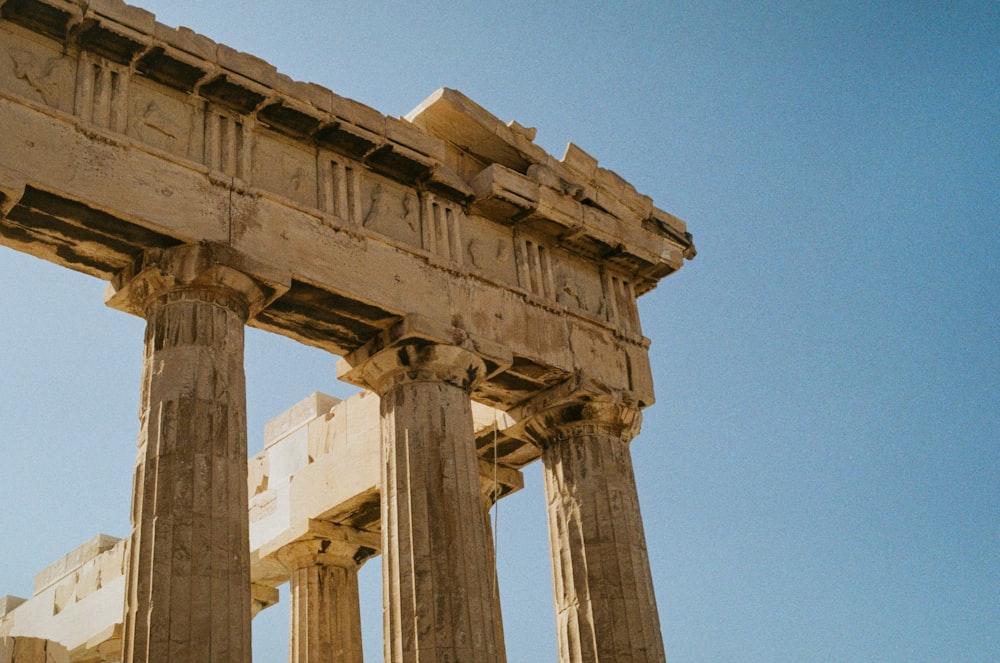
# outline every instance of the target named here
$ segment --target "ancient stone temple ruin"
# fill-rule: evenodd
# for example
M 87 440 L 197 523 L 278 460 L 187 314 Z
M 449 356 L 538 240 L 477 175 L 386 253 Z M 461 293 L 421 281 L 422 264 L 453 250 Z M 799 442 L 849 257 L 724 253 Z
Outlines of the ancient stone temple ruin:
M 38 574 L 33 597 L 0 599 L 0 661 L 249 662 L 251 618 L 277 600 L 276 586 L 290 582 L 291 661 L 361 662 L 357 569 L 377 555 L 382 566 L 385 661 L 495 663 L 505 659 L 488 509 L 522 484 L 519 468 L 541 459 L 548 511 L 560 662 L 664 661 L 664 654 L 629 450 L 654 387 L 635 300 L 695 255 L 683 223 L 571 143 L 560 160 L 533 144 L 534 130 L 496 118 L 457 91 L 441 89 L 400 120 L 319 87 L 292 81 L 261 61 L 187 30 L 163 26 L 149 12 L 111 0 L 0 0 L 0 243 L 109 282 L 106 304 L 147 320 L 130 537 L 96 537 Z M 247 323 L 341 356 L 337 376 L 365 390 L 344 402 L 316 393 L 268 425 L 265 451 L 248 461 L 242 340 Z

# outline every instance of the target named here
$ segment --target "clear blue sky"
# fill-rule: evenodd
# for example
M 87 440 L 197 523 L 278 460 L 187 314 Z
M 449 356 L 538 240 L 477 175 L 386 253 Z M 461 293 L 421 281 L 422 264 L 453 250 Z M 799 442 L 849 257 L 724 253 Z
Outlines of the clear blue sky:
M 905 2 L 439 3 L 146 0 L 161 22 L 186 27 L 265 59 L 293 78 L 317 82 L 392 115 L 403 115 L 440 86 L 456 87 L 501 118 L 538 128 L 537 142 L 558 157 L 571 140 L 690 224 L 699 257 L 640 300 L 645 334 L 650 337 L 657 394 L 633 450 L 668 660 L 672 661 L 1000 661 L 1000 4 Z M 143 322 L 102 306 L 102 283 L 0 248 L 0 594 L 29 595 L 33 574 L 99 531 L 125 536 L 135 443 Z M 502 502 L 497 534 L 510 663 L 556 660 L 546 529 L 539 468 L 532 467 L 524 491 Z M 334 357 L 250 330 L 247 349 L 251 454 L 261 449 L 263 423 L 315 389 L 344 397 L 352 390 L 334 380 Z M 254 620 L 257 663 L 286 661 L 287 601 Z M 378 562 L 363 569 L 367 661 L 381 660 Z

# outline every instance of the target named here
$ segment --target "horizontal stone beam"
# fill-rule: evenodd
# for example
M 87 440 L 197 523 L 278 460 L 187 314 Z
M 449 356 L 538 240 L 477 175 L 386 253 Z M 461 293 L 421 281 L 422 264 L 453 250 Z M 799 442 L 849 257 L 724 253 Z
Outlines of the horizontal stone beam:
M 515 357 L 511 367 L 487 381 L 473 397 L 501 407 L 512 406 L 582 370 L 598 375 L 612 387 L 633 390 L 647 406 L 654 399 L 645 341 L 640 335 L 609 331 L 608 323 L 518 290 L 478 272 L 461 273 L 422 250 L 404 247 L 362 227 L 336 227 L 329 218 L 260 191 L 241 189 L 188 164 L 81 130 L 74 120 L 0 97 L 2 159 L 11 159 L 4 181 L 13 181 L 12 193 L 24 182 L 23 192 L 0 225 L 0 243 L 107 280 L 131 266 L 135 256 L 145 250 L 206 241 L 227 245 L 250 261 L 290 271 L 291 287 L 250 323 L 343 356 L 409 313 L 460 326 L 469 333 L 507 346 Z M 595 270 L 593 291 L 614 290 L 620 294 L 613 310 L 638 331 L 633 295 L 621 279 L 606 287 Z M 582 279 L 572 301 L 586 296 Z M 603 295 L 593 294 L 590 305 L 603 301 Z M 51 159 L 54 153 L 69 155 L 67 159 Z
M 440 89 L 404 119 L 392 118 L 316 85 L 294 82 L 263 61 L 186 30 L 160 25 L 152 14 L 117 1 L 0 0 L 0 115 L 0 243 L 110 281 L 144 252 L 204 242 L 228 246 L 248 259 L 288 273 L 291 286 L 251 323 L 344 356 L 406 315 L 419 314 L 508 346 L 514 358 L 509 368 L 484 383 L 473 398 L 509 408 L 581 371 L 600 377 L 610 388 L 631 390 L 647 406 L 654 396 L 635 299 L 695 254 L 684 224 L 573 144 L 559 160 L 532 143 L 534 130 L 500 120 L 455 90 Z

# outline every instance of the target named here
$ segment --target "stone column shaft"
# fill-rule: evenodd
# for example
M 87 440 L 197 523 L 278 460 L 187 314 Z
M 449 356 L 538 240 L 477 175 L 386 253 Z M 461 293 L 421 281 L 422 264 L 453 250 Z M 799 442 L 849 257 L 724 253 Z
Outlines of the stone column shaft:
M 131 273 L 119 278 L 109 303 L 143 315 L 147 320 L 140 406 L 140 428 L 132 507 L 133 530 L 129 546 L 122 660 L 128 663 L 248 663 L 251 659 L 245 381 L 243 364 L 244 326 L 252 306 L 260 302 L 262 293 L 248 276 L 215 263 L 217 251 L 207 244 L 149 252 Z
M 395 663 L 496 663 L 503 660 L 497 642 L 498 604 L 495 600 L 491 542 L 481 496 L 470 397 L 471 388 L 485 373 L 483 361 L 473 353 L 456 346 L 421 342 L 383 348 L 363 359 L 364 370 L 347 376 L 357 383 L 368 385 L 381 395 L 382 541 L 385 661 Z
M 383 594 L 387 598 L 385 616 L 387 660 L 395 662 L 454 661 L 493 663 L 497 660 L 495 603 L 490 562 L 492 557 L 485 515 L 481 503 L 470 406 L 467 391 L 444 383 L 416 382 L 393 386 L 382 396 L 383 464 Z
M 291 607 L 290 642 L 290 663 L 362 663 L 362 641 L 357 573 L 356 569 L 320 564 L 298 568 L 291 573 L 290 593 Z
M 600 427 L 582 426 L 572 428 L 572 436 L 552 443 L 542 454 L 552 556 L 560 662 L 565 663 L 661 663 L 665 660 L 653 587 L 628 442 L 619 435 L 599 431 Z
M 506 432 L 540 447 L 546 497 L 557 623 L 559 663 L 663 663 L 665 659 L 629 444 L 639 428 L 641 416 L 630 394 L 607 389 L 597 382 L 580 375 L 542 394 L 515 412 L 518 423 Z
M 288 544 L 278 551 L 277 557 L 290 572 L 290 617 L 289 662 L 294 663 L 363 663 L 362 636 L 357 570 L 374 553 L 378 535 L 324 523 L 324 528 L 334 535 L 329 538 L 308 538 Z
M 134 535 L 131 544 L 125 662 L 229 661 L 243 663 L 250 661 L 249 549 L 246 484 L 245 388 L 243 370 L 243 328 L 246 313 L 209 301 L 199 291 L 178 291 L 154 304 L 148 312 L 139 447 L 133 502 Z

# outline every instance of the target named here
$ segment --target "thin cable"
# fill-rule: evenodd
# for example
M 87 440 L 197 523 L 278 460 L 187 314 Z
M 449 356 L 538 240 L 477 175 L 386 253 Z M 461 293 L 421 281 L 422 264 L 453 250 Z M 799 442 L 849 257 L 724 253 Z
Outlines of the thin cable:
M 497 444 L 498 440 L 498 423 L 496 411 L 494 409 L 494 428 L 493 451 L 493 478 L 494 524 L 493 528 L 494 550 L 494 570 L 496 567 L 496 561 L 498 546 L 499 499 L 498 474 L 497 464 L 498 458 Z

